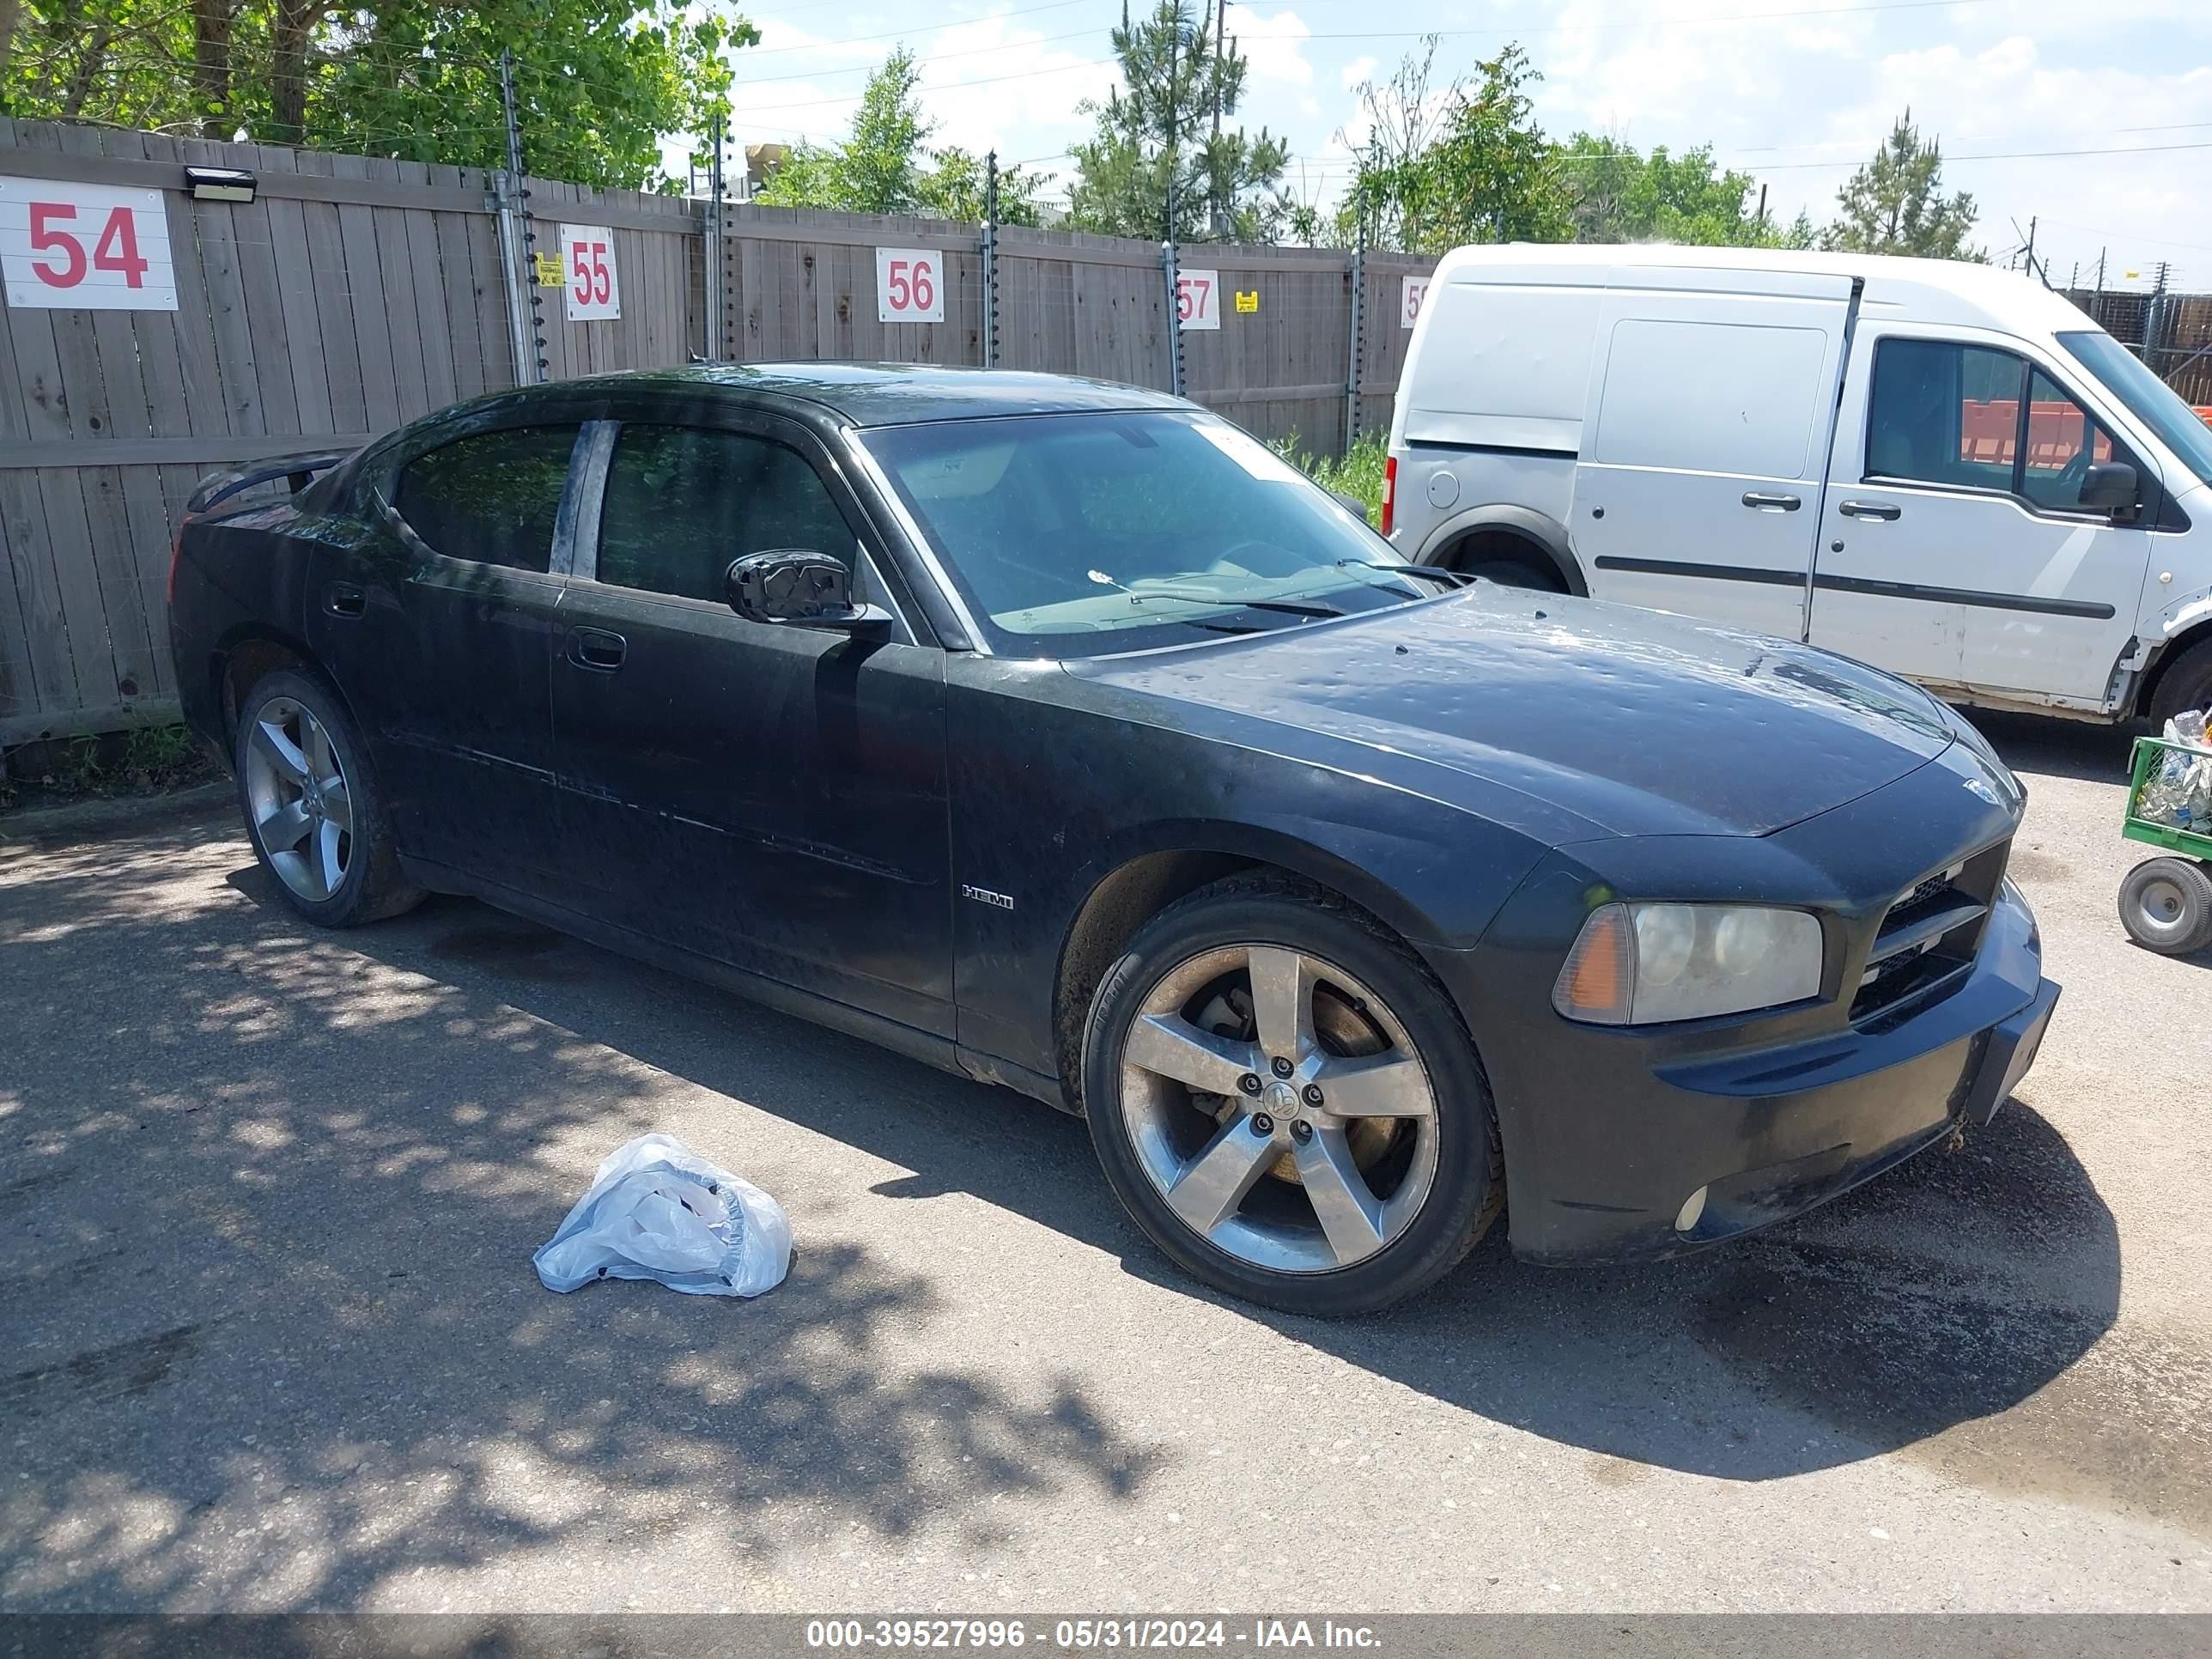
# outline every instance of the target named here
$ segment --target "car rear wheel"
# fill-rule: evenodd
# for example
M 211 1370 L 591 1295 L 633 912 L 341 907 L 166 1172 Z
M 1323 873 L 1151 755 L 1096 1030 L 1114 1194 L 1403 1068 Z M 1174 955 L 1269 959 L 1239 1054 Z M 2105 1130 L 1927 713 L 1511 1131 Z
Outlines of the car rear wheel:
M 1502 1160 L 1487 1086 L 1471 1042 L 1448 998 L 1424 965 L 1386 931 L 1320 889 L 1277 878 L 1240 878 L 1217 884 L 1171 907 L 1143 927 L 1095 995 L 1085 1052 L 1085 1095 L 1093 1139 L 1110 1184 L 1154 1243 L 1191 1273 L 1225 1292 L 1294 1313 L 1331 1316 L 1370 1312 L 1425 1289 L 1463 1258 L 1503 1206 Z
M 242 811 L 258 859 L 294 910 L 319 925 L 343 927 L 380 919 L 409 908 L 422 896 L 400 873 L 393 839 L 357 731 L 334 695 L 319 681 L 288 669 L 258 681 L 241 707 L 235 741 L 235 769 Z

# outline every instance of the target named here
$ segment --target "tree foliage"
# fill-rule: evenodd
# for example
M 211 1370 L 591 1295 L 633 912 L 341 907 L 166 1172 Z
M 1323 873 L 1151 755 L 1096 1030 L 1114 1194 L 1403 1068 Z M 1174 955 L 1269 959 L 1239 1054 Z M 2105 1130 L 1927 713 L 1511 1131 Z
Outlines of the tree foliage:
M 465 7 L 438 0 L 357 6 L 295 0 L 24 0 L 0 82 L 0 108 L 14 117 L 73 118 L 222 139 L 246 139 L 483 167 L 506 164 L 498 63 L 501 47 L 511 47 L 526 165 L 538 173 L 604 186 L 668 187 L 661 166 L 661 134 L 704 131 L 726 103 L 731 73 L 722 53 L 758 41 L 757 30 L 732 11 L 665 0 L 503 0 Z
M 1691 245 L 1752 246 L 1808 246 L 1812 234 L 1808 219 L 1784 228 L 1771 222 L 1755 206 L 1752 176 L 1717 167 L 1710 144 L 1673 155 L 1663 145 L 1644 155 L 1626 143 L 1583 132 L 1576 134 L 1562 152 L 1573 201 L 1571 211 L 1574 240 L 1587 242 L 1656 241 Z
M 927 143 L 939 125 L 923 114 L 917 89 L 921 71 L 913 52 L 902 46 L 870 76 L 844 145 L 799 145 L 755 198 L 764 204 L 979 222 L 986 216 L 984 161 L 957 147 L 931 148 Z M 1038 197 L 1047 180 L 1018 167 L 1008 167 L 999 176 L 999 223 L 1035 226 L 1039 221 Z
M 1163 240 L 1170 234 L 1168 204 L 1172 183 L 1175 205 L 1172 232 L 1177 240 L 1273 241 L 1284 232 L 1295 205 L 1279 185 L 1289 156 L 1289 144 L 1262 129 L 1255 135 L 1218 123 L 1235 114 L 1243 99 L 1248 60 L 1223 45 L 1218 18 L 1211 7 L 1194 19 L 1185 0 L 1159 0 L 1152 14 L 1132 23 L 1125 3 L 1123 21 L 1110 36 L 1123 81 L 1103 104 L 1088 99 L 1079 107 L 1097 123 L 1094 138 L 1073 146 L 1078 176 L 1071 191 L 1068 224 L 1099 234 Z
M 1978 216 L 1974 198 L 1965 191 L 1947 197 L 1942 191 L 1940 139 L 1922 140 L 1906 110 L 1873 161 L 1859 169 L 1838 192 L 1839 216 L 1823 235 L 1823 246 L 1838 250 L 1980 261 L 1986 252 L 1966 242 Z

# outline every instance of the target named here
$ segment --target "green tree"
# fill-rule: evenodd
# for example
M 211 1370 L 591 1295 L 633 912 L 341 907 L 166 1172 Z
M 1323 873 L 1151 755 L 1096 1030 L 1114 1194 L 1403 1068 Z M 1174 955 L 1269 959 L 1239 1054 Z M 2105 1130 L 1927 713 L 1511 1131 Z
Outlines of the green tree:
M 1940 140 L 1931 138 L 1923 143 L 1907 109 L 1873 160 L 1857 171 L 1838 192 L 1839 216 L 1822 235 L 1823 246 L 1834 250 L 1981 261 L 1986 251 L 1966 243 L 1978 214 L 1972 194 L 1964 191 L 1948 196 L 1942 194 Z
M 1356 157 L 1357 172 L 1346 204 L 1351 212 L 1365 216 L 1370 239 L 1414 251 L 1436 251 L 1468 243 L 1565 240 L 1571 235 L 1574 198 L 1559 150 L 1536 125 L 1527 87 L 1541 78 L 1516 43 L 1494 58 L 1476 63 L 1479 83 L 1455 82 L 1437 101 L 1428 92 L 1429 58 L 1407 63 L 1387 89 L 1362 88 L 1369 102 L 1372 135 Z M 1388 113 L 1388 124 L 1373 119 L 1378 108 Z M 1428 114 L 1432 101 L 1440 103 L 1441 114 Z
M 231 137 L 474 167 L 504 166 L 505 142 L 497 66 L 501 46 L 512 46 L 526 164 L 543 174 L 604 186 L 673 188 L 661 167 L 661 134 L 704 131 L 726 100 L 731 74 L 723 53 L 758 41 L 755 27 L 726 8 L 656 0 L 505 0 L 466 8 L 432 0 L 356 7 L 307 0 L 25 0 L 0 81 L 0 108 L 16 117 L 75 118 L 222 138 Z
M 1662 145 L 1646 155 L 1618 141 L 1583 132 L 1576 134 L 1562 153 L 1573 198 L 1572 216 L 1575 240 L 1588 242 L 1656 241 L 1705 246 L 1788 246 L 1792 231 L 1762 218 L 1753 200 L 1753 180 L 1749 174 L 1717 168 L 1711 145 L 1698 146 L 1675 157 Z
M 841 145 L 798 145 L 755 198 L 764 204 L 881 214 L 905 214 L 975 222 L 985 216 L 985 163 L 957 146 L 933 149 L 927 143 L 939 125 L 923 113 L 918 89 L 921 71 L 913 52 L 901 46 L 869 76 L 847 142 Z M 999 222 L 1035 226 L 1045 179 L 1011 166 L 1000 173 Z
M 1222 48 L 1219 21 L 1209 2 L 1205 14 L 1194 20 L 1185 0 L 1160 0 L 1151 15 L 1132 23 L 1125 3 L 1123 21 L 1109 35 L 1123 78 L 1104 104 L 1088 99 L 1078 107 L 1097 123 L 1093 139 L 1073 146 L 1078 176 L 1071 190 L 1068 222 L 1073 228 L 1160 240 L 1170 234 L 1168 203 L 1172 182 L 1175 207 L 1172 231 L 1177 240 L 1273 241 L 1287 228 L 1295 205 L 1279 185 L 1290 153 L 1286 140 L 1220 125 L 1241 103 L 1248 66 L 1243 55 Z

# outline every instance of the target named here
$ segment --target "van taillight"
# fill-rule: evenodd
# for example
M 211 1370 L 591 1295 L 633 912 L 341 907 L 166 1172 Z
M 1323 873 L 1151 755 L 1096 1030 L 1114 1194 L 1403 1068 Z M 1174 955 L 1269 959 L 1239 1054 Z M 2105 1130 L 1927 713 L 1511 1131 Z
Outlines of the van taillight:
M 1391 534 L 1394 523 L 1395 501 L 1395 489 L 1397 469 L 1397 458 L 1394 455 L 1386 458 L 1381 498 L 1381 533 L 1386 537 Z

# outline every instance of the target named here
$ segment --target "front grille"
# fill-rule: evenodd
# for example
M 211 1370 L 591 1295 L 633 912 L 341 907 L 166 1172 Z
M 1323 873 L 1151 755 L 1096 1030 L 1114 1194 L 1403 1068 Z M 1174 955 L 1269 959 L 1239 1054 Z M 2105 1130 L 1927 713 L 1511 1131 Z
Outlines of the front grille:
M 1866 958 L 1849 1015 L 1854 1024 L 1902 1018 L 1954 990 L 1972 964 L 2004 874 L 2009 842 L 1984 849 L 1920 880 L 1889 907 Z

